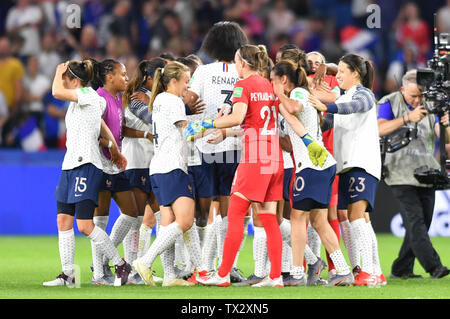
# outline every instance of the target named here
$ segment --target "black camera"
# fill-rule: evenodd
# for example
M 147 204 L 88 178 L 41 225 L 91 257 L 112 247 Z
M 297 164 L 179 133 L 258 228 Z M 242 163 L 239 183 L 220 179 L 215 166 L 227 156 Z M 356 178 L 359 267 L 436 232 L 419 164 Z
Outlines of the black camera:
M 445 112 L 450 111 L 450 36 L 446 33 L 438 34 L 436 24 L 436 14 L 434 14 L 434 53 L 432 58 L 427 63 L 428 68 L 422 69 L 418 69 L 417 76 L 417 83 L 425 87 L 424 96 L 424 105 L 427 111 L 437 115 L 441 119 Z M 435 189 L 441 190 L 450 188 L 450 178 L 447 165 L 447 154 L 445 148 L 445 139 L 446 141 L 445 128 L 439 120 L 440 132 L 440 170 L 432 169 L 427 166 L 423 166 L 415 169 L 414 176 L 420 183 L 433 185 Z
M 445 33 L 434 36 L 435 42 L 435 48 L 433 58 L 428 61 L 427 64 L 428 68 L 419 68 L 417 72 L 417 83 L 425 87 L 426 89 L 423 93 L 425 101 L 424 106 L 428 112 L 442 116 L 446 111 L 450 110 L 450 35 Z

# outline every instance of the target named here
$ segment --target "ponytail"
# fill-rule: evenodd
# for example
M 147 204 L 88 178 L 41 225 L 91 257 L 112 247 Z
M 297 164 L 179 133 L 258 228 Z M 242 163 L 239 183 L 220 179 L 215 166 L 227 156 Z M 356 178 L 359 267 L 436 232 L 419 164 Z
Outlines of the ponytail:
M 122 102 L 124 107 L 125 107 L 131 103 L 131 95 L 141 87 L 146 82 L 149 77 L 153 79 L 155 72 L 158 67 L 163 67 L 168 63 L 163 59 L 158 57 L 149 61 L 145 60 L 139 63 L 136 74 L 132 80 L 128 84 L 122 98 Z
M 162 68 L 160 67 L 156 69 L 153 79 L 152 92 L 151 98 L 149 104 L 149 110 L 152 111 L 153 109 L 153 104 L 156 97 L 159 93 L 166 91 L 169 84 L 170 80 L 174 78 L 179 80 L 184 72 L 190 72 L 189 68 L 185 65 L 179 62 L 174 61 L 168 64 Z
M 93 78 L 94 70 L 93 64 L 91 60 L 85 60 L 81 61 L 75 60 L 70 61 L 67 69 L 63 75 L 64 77 L 68 77 L 70 79 L 75 79 L 75 78 L 79 80 L 82 87 L 86 87 Z
M 243 45 L 238 51 L 240 58 L 249 65 L 250 69 L 255 70 L 262 72 L 266 68 L 269 63 L 269 58 L 266 49 L 264 45 L 257 45 L 259 46 L 251 45 Z
M 369 60 L 365 60 L 365 64 L 366 72 L 362 79 L 362 85 L 371 90 L 373 90 L 374 74 L 374 69 L 372 64 Z
M 371 90 L 373 89 L 374 75 L 374 69 L 372 63 L 368 60 L 366 60 L 362 57 L 356 54 L 349 53 L 341 57 L 340 61 L 344 62 L 352 72 L 356 71 L 359 75 L 361 83 L 363 86 Z
M 93 78 L 91 84 L 94 90 L 96 90 L 100 87 L 104 86 L 106 82 L 106 75 L 110 73 L 114 72 L 115 67 L 121 63 L 117 61 L 112 59 L 107 59 L 101 62 L 99 62 L 92 58 L 89 59 L 92 61 L 93 67 Z

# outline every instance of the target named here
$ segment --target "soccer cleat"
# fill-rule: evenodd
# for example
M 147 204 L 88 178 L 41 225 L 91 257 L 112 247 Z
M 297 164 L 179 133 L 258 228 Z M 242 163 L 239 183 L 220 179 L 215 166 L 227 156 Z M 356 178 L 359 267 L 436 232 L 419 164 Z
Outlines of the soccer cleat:
M 385 286 L 387 283 L 386 276 L 385 278 L 384 274 L 380 274 L 382 275 L 377 276 L 378 285 L 380 285 Z
M 315 264 L 309 265 L 308 266 L 308 270 L 307 285 L 310 286 L 314 286 L 320 283 L 320 274 L 327 266 L 326 262 L 320 258 L 319 257 Z
M 337 274 L 333 277 L 331 279 L 330 277 L 326 286 L 345 286 L 352 285 L 354 282 L 354 277 L 352 273 L 350 272 L 347 274 L 343 274 L 345 275 L 339 274 Z
M 376 284 L 377 279 L 372 275 L 366 272 L 362 271 L 360 271 L 354 278 L 354 285 L 359 286 L 368 286 L 366 285 L 373 286 L 375 282 Z
M 191 282 L 179 278 L 173 277 L 175 278 L 164 278 L 162 285 L 164 287 L 185 286 L 194 286 L 195 284 Z
M 193 272 L 179 269 L 178 267 L 174 266 L 174 272 L 177 278 L 178 278 L 186 280 L 192 276 L 193 274 Z
M 252 287 L 284 287 L 283 280 L 282 276 L 279 277 L 274 279 L 271 279 L 270 276 L 268 276 L 265 278 L 260 282 L 252 285 Z
M 154 283 L 161 283 L 163 282 L 163 278 L 159 277 L 154 274 L 152 276 Z
M 220 277 L 217 272 L 210 272 L 206 275 L 201 277 L 197 277 L 198 282 L 203 285 L 209 286 L 213 286 L 228 287 L 230 284 L 230 274 L 229 274 L 224 277 Z
M 114 286 L 121 286 L 126 284 L 128 280 L 128 276 L 132 270 L 131 264 L 130 266 L 123 258 L 124 263 L 121 266 L 115 265 L 115 271 L 116 275 L 114 283 Z
M 142 285 L 146 284 L 144 282 L 138 273 L 137 272 L 132 275 L 128 277 L 128 279 L 127 284 L 136 285 Z
M 354 267 L 352 271 L 353 272 L 353 276 L 356 277 L 361 271 L 360 265 L 359 267 L 358 265 Z
M 94 277 L 92 277 L 91 284 L 94 285 L 100 285 L 113 286 L 114 284 L 114 278 L 108 277 L 109 276 L 104 276 L 98 279 L 97 279 Z
M 291 275 L 290 275 L 285 278 L 283 278 L 283 282 L 285 287 L 288 286 L 306 286 L 307 284 L 307 280 L 305 275 L 303 275 L 297 278 Z
M 233 267 L 230 272 L 230 277 L 231 283 L 236 283 L 241 282 L 247 279 L 243 276 L 243 275 L 242 271 L 239 269 L 235 267 Z
M 75 284 L 75 279 L 73 275 L 71 276 L 67 276 L 66 274 L 62 273 L 61 274 L 57 276 L 55 280 L 44 282 L 43 281 L 43 286 L 53 286 L 51 287 L 58 286 L 64 286 L 73 287 Z
M 246 286 L 250 286 L 257 283 L 261 282 L 264 278 L 263 277 L 259 277 L 253 274 L 246 279 L 240 282 L 233 283 L 233 286 L 239 286 L 237 287 Z
M 156 286 L 156 285 L 153 278 L 152 269 L 147 267 L 141 263 L 139 258 L 133 262 L 133 266 L 134 270 L 138 273 L 146 285 L 152 286 Z

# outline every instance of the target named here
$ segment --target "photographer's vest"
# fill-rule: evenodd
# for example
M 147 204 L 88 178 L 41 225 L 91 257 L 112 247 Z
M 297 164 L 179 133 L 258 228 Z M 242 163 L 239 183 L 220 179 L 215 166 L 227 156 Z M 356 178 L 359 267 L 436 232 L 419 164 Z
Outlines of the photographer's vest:
M 434 114 L 428 114 L 421 121 L 417 123 L 417 138 L 410 141 L 407 146 L 393 153 L 387 153 L 384 164 L 388 171 L 388 175 L 384 181 L 389 185 L 407 185 L 427 187 L 432 186 L 419 183 L 414 176 L 414 170 L 421 166 L 426 165 L 430 168 L 439 169 L 440 165 L 434 157 L 435 145 L 435 136 L 434 129 L 436 121 Z M 378 103 L 379 105 L 388 102 L 389 100 L 391 107 L 394 118 L 399 118 L 412 112 L 405 101 L 401 92 L 397 91 L 382 98 Z M 416 124 L 411 122 L 406 125 L 412 127 Z

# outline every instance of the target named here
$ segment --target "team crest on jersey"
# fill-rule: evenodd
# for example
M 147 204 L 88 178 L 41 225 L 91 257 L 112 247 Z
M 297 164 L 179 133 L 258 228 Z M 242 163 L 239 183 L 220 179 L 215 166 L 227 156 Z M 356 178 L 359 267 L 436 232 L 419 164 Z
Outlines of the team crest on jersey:
M 241 87 L 236 87 L 234 90 L 233 97 L 240 97 L 242 96 L 243 88 Z
M 112 181 L 108 179 L 104 182 L 106 183 L 106 187 L 110 188 L 112 185 Z
M 146 177 L 145 176 L 141 176 L 141 182 L 144 187 L 146 181 Z
M 190 193 L 192 194 L 193 190 L 192 192 L 192 188 L 190 184 L 188 184 L 188 188 Z

